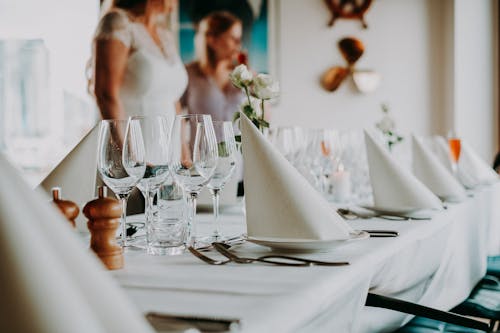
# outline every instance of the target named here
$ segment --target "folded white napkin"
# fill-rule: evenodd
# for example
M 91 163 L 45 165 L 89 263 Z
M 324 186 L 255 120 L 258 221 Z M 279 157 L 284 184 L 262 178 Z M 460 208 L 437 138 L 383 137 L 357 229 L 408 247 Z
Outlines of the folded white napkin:
M 81 208 L 90 200 L 95 197 L 96 186 L 100 179 L 97 175 L 97 147 L 98 141 L 99 125 L 96 125 L 64 158 L 38 186 L 42 188 L 49 193 L 52 187 L 61 187 L 63 199 L 73 201 Z M 76 218 L 76 223 L 79 230 L 87 231 L 86 222 L 82 213 Z
M 49 333 L 56 332 L 115 332 L 148 333 L 153 332 L 138 310 L 133 307 L 129 300 L 97 259 L 85 245 L 54 206 L 45 200 L 41 194 L 34 191 L 23 181 L 17 172 L 0 154 L 0 171 L 3 176 L 0 192 L 0 262 L 0 293 L 4 306 L 0 315 L 2 331 L 11 332 Z
M 466 198 L 466 193 L 464 188 L 447 169 L 432 152 L 427 149 L 415 136 L 412 136 L 413 169 L 415 176 L 435 194 L 440 198 L 444 200 L 459 202 Z
M 478 179 L 480 184 L 490 184 L 498 181 L 498 175 L 490 165 L 484 161 L 466 141 L 461 141 L 461 155 L 459 159 L 458 165 L 458 169 L 461 169 L 465 172 L 472 175 L 477 179 Z
M 365 131 L 365 140 L 367 152 L 369 171 L 373 192 L 375 207 L 379 208 L 395 210 L 410 209 L 442 209 L 442 204 L 438 197 L 434 194 L 412 174 L 410 170 L 404 168 L 397 164 L 386 150 L 382 147 Z
M 246 211 L 248 235 L 254 237 L 267 237 L 320 240 L 329 240 L 348 239 L 352 230 L 330 205 L 309 183 L 256 128 L 247 117 L 242 114 L 241 119 L 242 143 L 244 167 L 244 176 Z
M 467 188 L 473 188 L 478 185 L 492 183 L 498 180 L 498 175 L 464 140 L 461 140 L 461 151 L 458 163 L 457 177 L 462 184 Z M 449 147 L 446 139 L 441 136 L 436 136 L 433 140 L 434 149 L 441 162 L 451 171 L 451 162 L 449 156 Z

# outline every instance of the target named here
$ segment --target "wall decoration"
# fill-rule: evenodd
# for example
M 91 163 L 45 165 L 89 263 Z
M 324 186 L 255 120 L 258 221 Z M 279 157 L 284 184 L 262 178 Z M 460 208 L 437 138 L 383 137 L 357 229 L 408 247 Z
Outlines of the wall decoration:
M 321 79 L 321 83 L 324 89 L 331 92 L 336 91 L 349 75 L 351 74 L 355 85 L 360 92 L 366 93 L 374 91 L 378 87 L 381 78 L 379 74 L 371 70 L 361 70 L 355 69 L 355 64 L 363 54 L 365 49 L 363 43 L 358 39 L 351 37 L 341 39 L 338 43 L 339 49 L 343 57 L 347 61 L 347 66 L 335 66 L 328 69 L 323 75 Z
M 361 21 L 363 28 L 368 28 L 367 24 L 364 18 L 365 13 L 369 8 L 373 0 L 325 0 L 326 4 L 330 11 L 332 16 L 327 26 L 333 26 L 333 25 L 337 19 L 357 19 Z

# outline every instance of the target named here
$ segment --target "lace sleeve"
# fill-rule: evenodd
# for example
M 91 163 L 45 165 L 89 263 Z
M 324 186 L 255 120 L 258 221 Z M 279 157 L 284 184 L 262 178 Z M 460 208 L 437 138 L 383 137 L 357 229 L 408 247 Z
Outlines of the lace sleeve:
M 121 41 L 125 46 L 130 47 L 132 43 L 132 33 L 130 29 L 130 23 L 126 14 L 121 12 L 116 11 L 112 11 L 104 15 L 100 21 L 95 34 L 94 40 L 98 40 L 115 39 Z

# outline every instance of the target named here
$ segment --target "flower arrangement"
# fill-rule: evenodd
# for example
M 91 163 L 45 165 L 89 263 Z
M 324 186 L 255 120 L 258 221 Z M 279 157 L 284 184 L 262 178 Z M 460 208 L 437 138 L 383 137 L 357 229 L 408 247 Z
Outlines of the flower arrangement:
M 381 107 L 383 113 L 383 117 L 380 121 L 376 123 L 376 128 L 381 131 L 385 138 L 388 149 L 391 151 L 393 146 L 398 143 L 402 142 L 404 138 L 395 131 L 396 126 L 394 120 L 390 117 L 389 112 L 389 108 L 386 104 L 382 104 Z
M 278 96 L 279 94 L 279 83 L 273 79 L 270 75 L 260 73 L 254 76 L 248 69 L 246 65 L 240 64 L 230 73 L 230 80 L 235 87 L 242 89 L 245 93 L 246 99 L 240 106 L 240 111 L 245 114 L 260 131 L 263 132 L 264 128 L 268 128 L 269 124 L 265 119 L 265 101 L 269 100 Z M 240 116 L 240 112 L 236 112 L 233 119 L 235 122 Z M 236 141 L 241 142 L 241 136 L 236 136 Z

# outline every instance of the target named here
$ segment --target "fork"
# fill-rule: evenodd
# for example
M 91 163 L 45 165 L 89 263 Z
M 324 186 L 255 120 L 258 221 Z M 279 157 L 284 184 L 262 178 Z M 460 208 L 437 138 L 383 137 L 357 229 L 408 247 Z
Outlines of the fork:
M 267 255 L 256 258 L 240 257 L 228 250 L 229 246 L 223 243 L 218 243 L 216 242 L 212 244 L 217 251 L 231 260 L 237 263 L 244 264 L 252 263 L 256 261 L 261 262 L 278 265 L 289 266 L 310 266 L 314 265 L 327 266 L 340 266 L 349 265 L 349 262 L 331 262 L 321 261 L 290 256 L 278 255 Z M 289 262 L 281 261 L 283 260 L 288 260 Z
M 233 260 L 216 260 L 209 257 L 203 254 L 190 245 L 188 248 L 188 249 L 192 254 L 206 263 L 207 263 L 211 265 L 224 265 L 232 261 Z
M 301 261 L 293 263 L 289 263 L 278 261 L 270 260 L 272 259 L 260 258 L 255 259 L 245 258 L 241 259 L 241 258 L 235 256 L 226 260 L 216 260 L 209 257 L 203 254 L 191 246 L 187 248 L 191 253 L 206 263 L 213 265 L 224 265 L 231 262 L 240 263 L 250 263 L 254 261 L 258 261 L 276 265 L 285 266 L 308 266 L 311 264 Z M 218 243 L 218 246 L 227 247 L 231 246 L 222 243 Z M 266 256 L 269 257 L 280 257 L 278 256 Z M 215 247 L 215 243 L 212 245 Z M 222 254 L 227 257 L 229 256 Z M 221 251 L 218 249 L 219 253 Z

